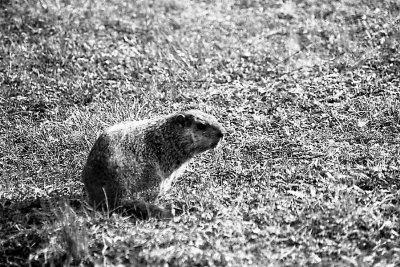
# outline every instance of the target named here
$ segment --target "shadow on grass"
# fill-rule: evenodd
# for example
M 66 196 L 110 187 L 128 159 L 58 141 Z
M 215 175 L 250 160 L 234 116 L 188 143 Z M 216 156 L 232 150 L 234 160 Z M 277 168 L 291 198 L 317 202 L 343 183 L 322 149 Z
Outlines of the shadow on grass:
M 63 211 L 62 206 L 64 203 L 71 207 L 77 212 L 83 212 L 83 201 L 81 196 L 72 196 L 70 197 L 59 197 L 39 198 L 28 201 L 20 201 L 0 200 L 0 266 L 42 266 L 44 262 L 35 260 L 29 261 L 30 255 L 43 248 L 43 245 L 50 242 L 49 228 L 60 216 Z
M 23 201 L 0 200 L 0 266 L 77 266 L 81 264 L 92 264 L 90 253 L 101 254 L 104 244 L 93 241 L 89 229 L 94 217 L 102 221 L 101 228 L 107 228 L 107 224 L 103 222 L 109 216 L 87 216 L 93 213 L 93 209 L 89 207 L 85 201 L 83 196 L 75 195 L 73 196 L 66 196 L 44 197 Z M 107 214 L 116 213 L 133 221 L 154 218 L 165 220 L 171 218 L 172 214 L 161 208 L 155 205 L 139 201 L 130 201 L 113 212 L 100 212 L 100 214 Z M 179 207 L 175 212 L 180 213 Z

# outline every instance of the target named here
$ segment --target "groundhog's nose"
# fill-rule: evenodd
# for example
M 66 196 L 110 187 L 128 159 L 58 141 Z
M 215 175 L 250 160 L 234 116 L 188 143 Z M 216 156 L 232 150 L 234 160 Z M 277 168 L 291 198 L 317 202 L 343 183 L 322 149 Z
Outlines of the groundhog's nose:
M 224 138 L 222 137 L 226 134 L 226 130 L 224 129 L 220 129 L 217 134 L 217 137 L 221 139 L 222 138 Z

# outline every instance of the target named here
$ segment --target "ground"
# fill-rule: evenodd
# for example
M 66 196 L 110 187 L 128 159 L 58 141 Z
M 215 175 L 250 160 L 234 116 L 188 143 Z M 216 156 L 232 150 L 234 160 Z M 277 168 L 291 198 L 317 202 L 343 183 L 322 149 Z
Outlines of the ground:
M 316 1 L 312 0 L 273 1 L 227 0 L 208 1 L 144 0 L 134 1 L 50 0 L 16 1 L 0 1 L 0 262 L 1 266 L 78 265 L 175 266 L 400 266 L 400 136 L 400 3 L 395 0 Z M 170 221 L 144 220 L 90 211 L 86 206 L 80 174 L 91 146 L 102 129 L 117 122 L 151 117 L 194 107 L 215 115 L 229 132 L 219 148 L 196 157 L 186 173 L 160 203 L 172 206 L 183 213 Z

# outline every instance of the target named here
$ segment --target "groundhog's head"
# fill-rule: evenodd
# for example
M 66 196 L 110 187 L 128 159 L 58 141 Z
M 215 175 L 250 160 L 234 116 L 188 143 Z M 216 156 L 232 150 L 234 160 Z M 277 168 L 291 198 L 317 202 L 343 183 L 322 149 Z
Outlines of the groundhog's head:
M 205 151 L 216 147 L 219 142 L 223 137 L 226 133 L 225 129 L 219 124 L 217 120 L 214 116 L 205 113 L 198 110 L 190 110 L 188 111 L 179 113 L 174 116 L 174 119 L 181 129 L 182 136 L 185 140 L 187 147 L 187 152 L 190 152 L 194 154 L 200 153 Z

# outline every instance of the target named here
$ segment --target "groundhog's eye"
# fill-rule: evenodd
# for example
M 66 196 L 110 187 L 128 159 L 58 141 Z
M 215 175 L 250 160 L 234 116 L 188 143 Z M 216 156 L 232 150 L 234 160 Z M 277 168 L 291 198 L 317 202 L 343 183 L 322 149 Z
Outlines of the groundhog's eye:
M 206 125 L 206 124 L 198 122 L 197 124 L 196 122 L 196 126 L 198 130 L 205 130 L 207 126 Z

